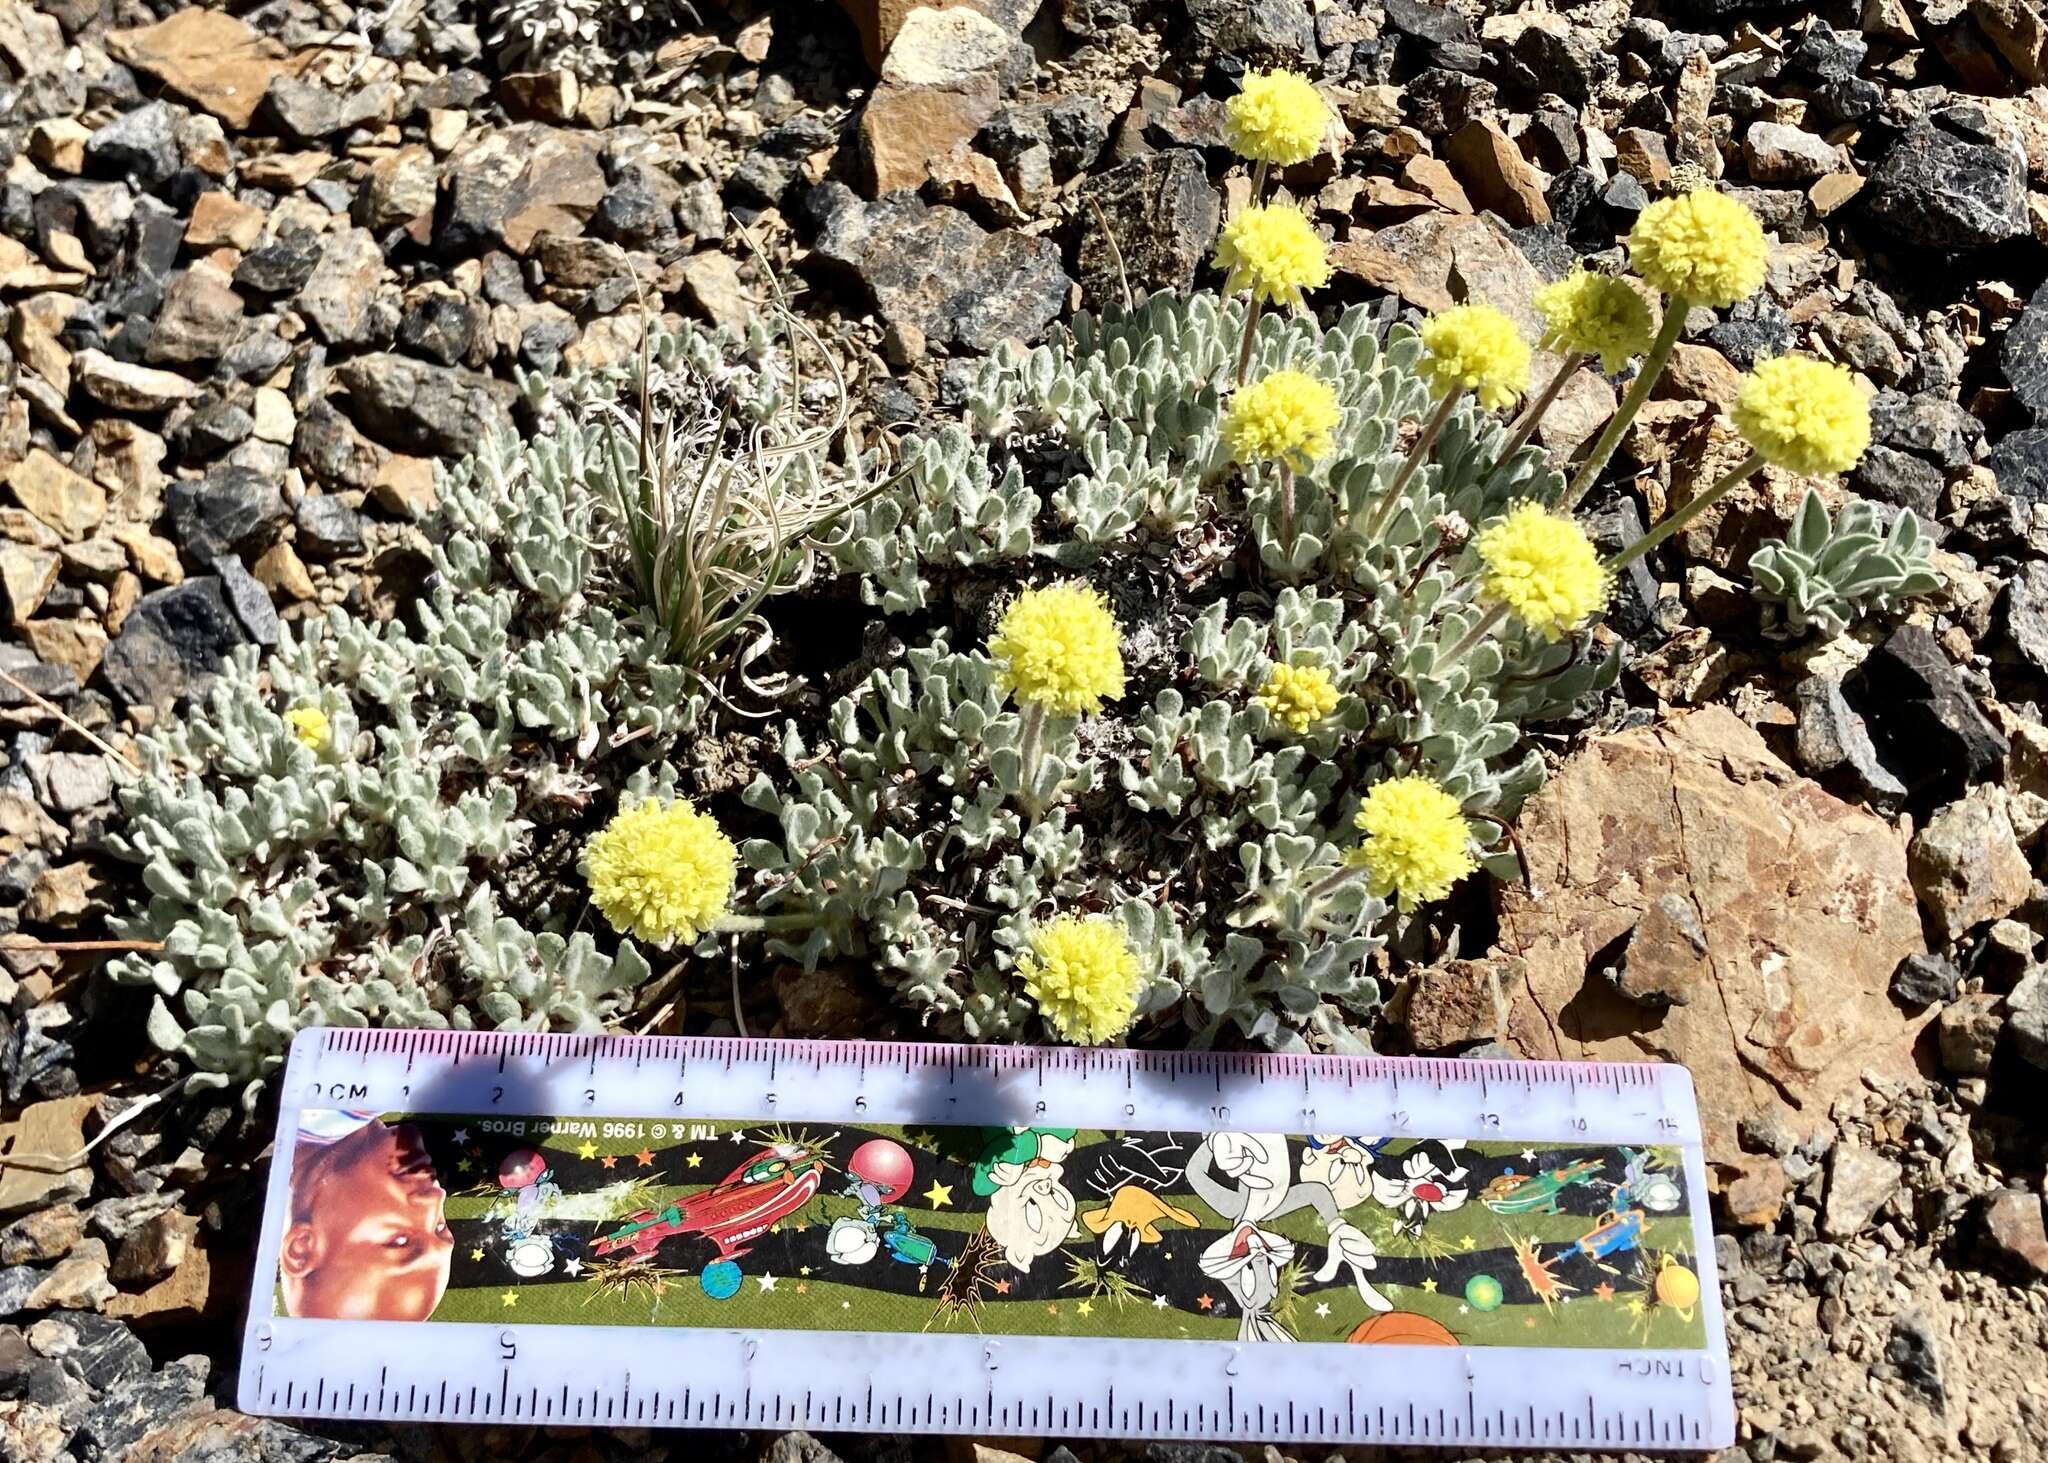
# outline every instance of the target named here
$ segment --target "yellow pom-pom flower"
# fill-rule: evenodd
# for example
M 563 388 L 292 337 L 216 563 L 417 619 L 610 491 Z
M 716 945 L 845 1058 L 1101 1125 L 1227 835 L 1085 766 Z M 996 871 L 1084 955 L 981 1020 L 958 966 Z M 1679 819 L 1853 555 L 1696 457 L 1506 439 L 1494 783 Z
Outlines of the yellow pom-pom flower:
M 1062 1038 L 1079 1045 L 1092 1045 L 1115 1039 L 1128 1029 L 1134 1017 L 1142 976 L 1140 962 L 1128 944 L 1121 926 L 1108 917 L 1062 916 L 1033 931 L 1030 950 L 1017 958 L 1025 989 L 1052 1030 Z
M 1225 140 L 1234 152 L 1247 159 L 1286 167 L 1313 157 L 1321 144 L 1330 120 L 1330 108 L 1306 76 L 1277 69 L 1269 72 L 1252 71 L 1245 76 L 1241 91 L 1226 104 Z
M 1404 911 L 1444 896 L 1457 881 L 1478 867 L 1470 848 L 1469 832 L 1459 802 L 1427 775 L 1411 774 L 1380 781 L 1368 791 L 1354 820 L 1365 839 L 1347 856 L 1352 864 L 1365 870 L 1371 892 L 1380 898 L 1395 897 Z
M 1548 640 L 1555 641 L 1605 604 L 1611 579 L 1587 535 L 1574 519 L 1527 500 L 1517 504 L 1478 534 L 1474 544 L 1485 567 L 1480 586 L 1485 597 L 1504 606 Z
M 1246 208 L 1222 227 L 1213 257 L 1216 265 L 1227 272 L 1226 293 L 1247 289 L 1262 303 L 1301 305 L 1303 291 L 1327 284 L 1331 272 L 1325 244 L 1302 211 L 1289 205 L 1274 204 Z
M 1565 356 L 1597 355 L 1606 374 L 1618 374 L 1631 359 L 1648 351 L 1654 330 L 1649 306 L 1637 289 L 1621 279 L 1582 269 L 1536 292 L 1534 299 L 1548 326 L 1541 342 L 1543 348 Z
M 1420 331 L 1425 351 L 1418 367 L 1439 399 L 1466 388 L 1474 392 L 1481 404 L 1490 410 L 1509 406 L 1527 390 L 1532 352 L 1511 319 L 1500 311 L 1484 304 L 1465 304 L 1446 309 L 1426 319 Z
M 1305 735 L 1314 725 L 1330 715 L 1339 702 L 1340 694 L 1328 671 L 1313 663 L 1294 665 L 1276 663 L 1255 698 L 1277 722 L 1298 735 Z
M 1629 237 L 1630 260 L 1637 273 L 1656 289 L 1696 304 L 1721 309 L 1753 294 L 1764 282 L 1768 248 L 1760 222 L 1746 206 L 1710 189 L 1702 189 L 1652 203 L 1640 213 Z
M 1332 450 L 1332 434 L 1341 416 L 1334 390 L 1320 379 L 1296 369 L 1277 370 L 1234 393 L 1223 429 L 1226 441 L 1237 461 L 1284 460 L 1303 468 Z
M 319 708 L 309 705 L 294 706 L 285 712 L 284 719 L 300 743 L 310 749 L 320 751 L 329 746 L 332 738 L 331 720 Z
M 680 799 L 666 803 L 650 798 L 620 812 L 586 846 L 583 870 L 598 909 L 617 930 L 654 943 L 674 939 L 689 944 L 729 911 L 736 878 L 737 850 L 713 818 Z
M 1014 694 L 1019 701 L 1061 715 L 1098 712 L 1104 700 L 1122 696 L 1126 684 L 1118 627 L 1101 592 L 1084 585 L 1071 583 L 1023 591 L 1005 612 L 989 645 L 1003 689 Z
M 1871 427 L 1868 403 L 1847 368 L 1810 357 L 1790 355 L 1760 361 L 1741 383 L 1733 417 L 1748 442 L 1767 462 L 1798 474 L 1815 476 L 1841 473 L 1854 466 L 1870 443 Z

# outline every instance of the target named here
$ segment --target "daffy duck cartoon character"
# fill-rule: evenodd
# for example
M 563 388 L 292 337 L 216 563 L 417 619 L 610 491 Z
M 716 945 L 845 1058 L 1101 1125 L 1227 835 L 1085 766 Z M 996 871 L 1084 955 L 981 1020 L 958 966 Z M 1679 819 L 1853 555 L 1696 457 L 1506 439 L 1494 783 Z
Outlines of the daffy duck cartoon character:
M 1087 1184 L 1109 1204 L 1081 1215 L 1081 1223 L 1098 1238 L 1102 1260 L 1126 1266 L 1144 1245 L 1156 1243 L 1163 1237 L 1158 1225 L 1167 1219 L 1192 1228 L 1201 1222 L 1195 1214 L 1161 1197 L 1176 1183 L 1186 1159 L 1186 1145 L 1171 1134 L 1132 1134 L 1124 1136 L 1098 1157 Z
M 1197 1147 L 1185 1170 L 1186 1183 L 1203 1202 L 1233 1224 L 1229 1232 L 1203 1250 L 1198 1268 L 1224 1284 L 1240 1304 L 1240 1340 L 1291 1341 L 1296 1339 L 1272 1313 L 1281 1269 L 1295 1257 L 1295 1242 L 1262 1226 L 1305 1207 L 1314 1207 L 1329 1235 L 1329 1249 L 1315 1279 L 1326 1282 L 1348 1267 L 1362 1299 L 1375 1310 L 1392 1311 L 1392 1304 L 1369 1283 L 1365 1272 L 1376 1267 L 1376 1251 L 1371 1241 L 1348 1221 L 1326 1182 L 1292 1182 L 1293 1160 L 1283 1135 L 1224 1132 L 1210 1135 Z
M 1166 1201 L 1149 1188 L 1133 1183 L 1118 1188 L 1110 1195 L 1108 1206 L 1081 1215 L 1081 1223 L 1098 1237 L 1103 1259 L 1127 1263 L 1143 1244 L 1157 1243 L 1163 1236 L 1157 1225 L 1169 1219 L 1192 1228 L 1201 1222 L 1194 1213 Z

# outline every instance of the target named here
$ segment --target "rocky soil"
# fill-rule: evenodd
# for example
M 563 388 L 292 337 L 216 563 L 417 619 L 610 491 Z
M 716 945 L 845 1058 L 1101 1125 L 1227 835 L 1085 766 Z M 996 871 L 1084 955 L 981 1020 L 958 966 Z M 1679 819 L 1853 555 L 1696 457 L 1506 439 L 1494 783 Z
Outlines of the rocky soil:
M 737 327 L 780 285 L 842 348 L 874 433 L 945 416 L 980 354 L 1040 335 L 1067 311 L 1200 280 L 1218 221 L 1250 191 L 1221 144 L 1221 104 L 1247 65 L 1287 64 L 1324 84 L 1344 134 L 1282 180 L 1336 242 L 1334 303 L 1376 302 L 1389 319 L 1479 296 L 1527 315 L 1529 291 L 1582 259 L 1610 262 L 1635 213 L 1670 188 L 1717 179 L 1757 210 L 1776 242 L 1765 293 L 1691 333 L 1589 514 L 1615 548 L 1738 453 L 1725 409 L 1741 368 L 1792 346 L 1847 363 L 1876 390 L 1877 443 L 1842 491 L 1930 521 L 1949 588 L 1906 620 L 1817 645 L 1764 640 L 1742 582 L 1750 550 L 1784 526 L 1804 484 L 1767 472 L 1626 577 L 1609 618 L 1628 668 L 1596 731 L 1554 740 L 1558 776 L 1521 819 L 1532 881 L 1479 916 L 1498 938 L 1407 980 L 1384 1042 L 1413 1051 L 1671 1057 L 1693 1066 L 1709 1116 L 1744 1459 L 2031 1460 L 2048 1456 L 2047 889 L 2039 875 L 2048 799 L 2048 4 L 2035 0 L 1488 4 L 1481 0 L 977 0 L 932 10 L 901 0 L 614 6 L 565 47 L 505 23 L 540 11 L 446 0 L 297 0 L 182 9 L 178 0 L 0 0 L 0 1145 L 0 1458 L 38 1460 L 770 1457 L 779 1463 L 1064 1455 L 1040 1443 L 293 1429 L 228 1408 L 258 1136 L 224 1108 L 147 1101 L 172 1081 L 143 1040 L 139 1003 L 94 979 L 101 917 L 142 892 L 101 846 L 128 737 L 205 684 L 221 656 L 333 604 L 380 613 L 416 583 L 436 461 L 522 416 L 517 373 L 616 360 L 636 346 L 649 305 Z M 774 982 L 781 1031 L 842 1036 L 861 1007 L 807 979 Z M 1545 427 L 1559 451 L 1597 430 L 1614 394 L 1585 380 Z M 1230 1463 L 1225 1450 L 1100 1444 L 1073 1455 Z

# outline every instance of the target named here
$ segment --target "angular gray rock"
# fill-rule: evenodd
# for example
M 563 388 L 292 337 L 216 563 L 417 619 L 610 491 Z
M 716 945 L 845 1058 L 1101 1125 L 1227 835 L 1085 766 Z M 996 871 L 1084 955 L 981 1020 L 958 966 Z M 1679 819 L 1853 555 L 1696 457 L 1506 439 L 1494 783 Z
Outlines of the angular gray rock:
M 1846 1240 L 1860 1233 L 1872 1222 L 1876 1212 L 1897 1189 L 1904 1169 L 1895 1161 L 1846 1141 L 1834 1147 L 1830 1159 L 1826 1197 L 1820 1223 L 1821 1232 L 1830 1239 Z
M 1870 803 L 1883 811 L 1903 805 L 1907 789 L 1880 759 L 1865 720 L 1848 701 L 1841 682 L 1829 676 L 1816 674 L 1799 683 L 1794 698 L 1798 720 L 1795 735 L 1795 752 L 1802 766 L 1819 775 L 1847 766 L 1854 773 Z
M 2006 380 L 2036 422 L 2048 422 L 2048 284 L 2036 290 L 2019 318 L 2007 331 L 2000 348 L 2000 358 Z
M 2048 563 L 2035 560 L 2022 565 L 2008 582 L 2002 601 L 2002 615 L 2006 636 L 2025 661 L 2038 672 L 2048 673 Z
M 1073 283 L 1061 267 L 1059 250 L 1049 239 L 1005 231 L 991 234 L 957 208 L 927 205 L 905 193 L 864 204 L 843 184 L 824 184 L 811 206 L 823 219 L 812 258 L 853 282 L 869 296 L 885 323 L 901 331 L 907 327 L 930 345 L 954 345 L 968 352 L 986 352 L 1007 338 L 1035 341 L 1063 310 Z
M 216 672 L 223 656 L 248 640 L 247 632 L 228 604 L 219 579 L 204 575 L 146 595 L 138 602 L 107 651 L 102 668 L 106 680 L 127 705 L 167 710 L 181 697 L 201 689 Z
M 221 556 L 268 546 L 290 515 L 277 485 L 253 469 L 223 465 L 201 479 L 173 482 L 166 493 L 166 503 L 174 535 L 193 562 L 205 564 Z
M 471 452 L 486 434 L 510 430 L 518 390 L 512 383 L 460 368 L 446 367 L 391 353 L 373 353 L 345 361 L 334 373 L 349 393 L 351 415 L 368 437 L 398 450 L 431 455 L 458 456 Z
M 2034 966 L 2008 994 L 2007 1030 L 2019 1055 L 2034 1067 L 2048 1069 L 2048 966 Z
M 180 157 L 175 135 L 176 118 L 170 105 L 159 100 L 125 111 L 94 132 L 85 144 L 87 158 L 94 171 L 104 174 L 131 176 L 144 189 L 152 189 L 172 175 L 180 165 Z
M 1170 149 L 1128 161 L 1094 176 L 1083 185 L 1077 265 L 1087 304 L 1095 310 L 1122 306 L 1126 281 L 1132 292 L 1187 290 L 1213 243 L 1221 221 L 1221 195 L 1210 185 L 1201 155 L 1191 149 Z
M 1873 739 L 1888 764 L 1915 777 L 1910 791 L 1953 789 L 1989 776 L 2002 764 L 2010 749 L 2008 739 L 1980 708 L 1952 661 L 1927 628 L 1904 624 L 1876 649 L 1844 686 L 1872 729 Z
M 2028 233 L 2025 159 L 2002 147 L 1966 138 L 1931 121 L 1922 121 L 1902 135 L 1873 172 L 1865 196 L 1865 212 L 1905 243 L 1937 250 L 1976 250 L 2005 242 Z

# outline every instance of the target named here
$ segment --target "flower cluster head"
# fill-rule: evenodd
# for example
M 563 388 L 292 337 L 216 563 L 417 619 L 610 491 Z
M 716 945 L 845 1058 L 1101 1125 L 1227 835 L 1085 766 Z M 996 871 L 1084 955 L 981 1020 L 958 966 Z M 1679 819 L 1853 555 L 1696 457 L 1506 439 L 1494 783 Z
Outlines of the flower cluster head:
M 1847 368 L 1806 356 L 1788 355 L 1760 361 L 1742 382 L 1733 414 L 1735 422 L 1753 448 L 1769 463 L 1802 475 L 1833 475 L 1853 467 L 1870 443 L 1871 427 L 1868 403 Z
M 1705 188 L 1655 202 L 1640 213 L 1629 237 L 1630 261 L 1639 276 L 1666 295 L 1713 308 L 1723 308 L 1754 293 L 1764 282 L 1767 246 L 1760 222 L 1746 206 L 1718 192 Z
M 1063 915 L 1033 931 L 1030 950 L 1020 955 L 1017 963 L 1027 992 L 1052 1030 L 1065 1040 L 1082 1045 L 1100 1044 L 1124 1034 L 1134 1018 L 1142 975 L 1139 962 L 1120 926 L 1106 915 L 1084 918 Z
M 1003 689 L 1014 694 L 1019 702 L 1062 715 L 1098 712 L 1104 701 L 1124 694 L 1125 678 L 1118 626 L 1101 592 L 1076 582 L 1023 591 L 1005 612 L 989 645 Z
M 1331 273 L 1325 244 L 1301 209 L 1280 203 L 1247 207 L 1222 227 L 1213 258 L 1217 266 L 1227 271 L 1226 293 L 1248 288 L 1258 301 L 1300 306 L 1304 290 L 1326 285 Z
M 1457 881 L 1478 867 L 1470 849 L 1469 832 L 1459 801 L 1426 775 L 1411 774 L 1380 781 L 1368 791 L 1354 820 L 1365 839 L 1347 855 L 1350 863 L 1365 870 L 1371 892 L 1380 898 L 1394 896 L 1404 911 L 1444 896 Z
M 1489 410 L 1509 406 L 1527 390 L 1532 352 L 1511 319 L 1500 311 L 1484 304 L 1465 304 L 1446 309 L 1426 319 L 1420 331 L 1425 353 L 1418 367 L 1439 399 L 1466 388 L 1474 392 L 1481 404 Z
M 1305 76 L 1284 69 L 1267 72 L 1253 71 L 1246 74 L 1241 91 L 1226 104 L 1225 140 L 1233 151 L 1246 159 L 1288 167 L 1309 160 L 1320 147 L 1331 116 L 1327 103 Z
M 737 851 L 713 818 L 680 799 L 668 802 L 650 798 L 618 813 L 587 845 L 583 864 L 596 906 L 614 928 L 650 942 L 693 941 L 729 911 L 736 878 Z
M 1575 519 L 1528 500 L 1516 504 L 1477 535 L 1475 546 L 1484 566 L 1480 589 L 1488 599 L 1504 605 L 1532 629 L 1554 642 L 1603 606 L 1609 593 L 1610 579 L 1597 551 Z
M 1311 663 L 1295 665 L 1276 663 L 1255 698 L 1269 713 L 1274 720 L 1297 735 L 1306 735 L 1314 725 L 1330 715 L 1339 702 L 1340 694 L 1329 672 L 1321 666 Z
M 1619 278 L 1581 269 L 1536 292 L 1535 302 L 1548 324 L 1541 342 L 1543 348 L 1566 356 L 1598 355 L 1604 373 L 1618 374 L 1631 359 L 1648 351 L 1654 330 L 1648 304 L 1633 286 Z
M 1331 434 L 1341 417 L 1334 389 L 1314 376 L 1295 369 L 1276 370 L 1234 393 L 1223 429 L 1227 444 L 1237 461 L 1282 460 L 1304 468 L 1333 449 Z
M 317 752 L 326 749 L 331 744 L 332 730 L 330 719 L 319 708 L 309 705 L 299 705 L 286 711 L 283 718 L 301 744 Z

